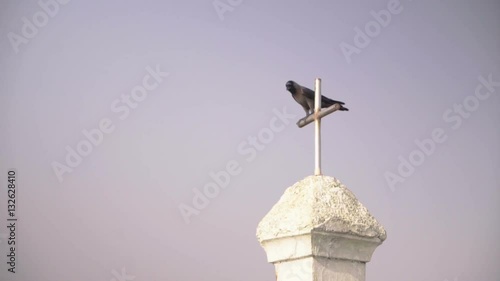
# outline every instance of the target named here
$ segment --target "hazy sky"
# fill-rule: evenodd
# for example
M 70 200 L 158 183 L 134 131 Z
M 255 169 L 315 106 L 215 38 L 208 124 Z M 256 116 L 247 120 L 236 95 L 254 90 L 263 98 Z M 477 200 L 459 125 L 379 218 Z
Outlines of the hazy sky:
M 499 281 L 500 269 L 500 1 L 482 1 L 339 1 L 189 0 L 167 1 L 5 1 L 0 1 L 0 254 L 0 280 L 46 281 L 274 280 L 274 266 L 269 263 L 255 236 L 256 226 L 289 186 L 313 173 L 313 126 L 300 129 L 294 123 L 305 114 L 284 88 L 288 79 L 313 88 L 315 77 L 322 77 L 323 95 L 345 102 L 350 111 L 334 113 L 322 121 L 323 173 L 340 179 L 387 229 L 388 238 L 375 252 L 367 268 L 367 280 L 445 281 Z M 7 219 L 8 169 L 16 168 L 16 274 L 10 273 Z

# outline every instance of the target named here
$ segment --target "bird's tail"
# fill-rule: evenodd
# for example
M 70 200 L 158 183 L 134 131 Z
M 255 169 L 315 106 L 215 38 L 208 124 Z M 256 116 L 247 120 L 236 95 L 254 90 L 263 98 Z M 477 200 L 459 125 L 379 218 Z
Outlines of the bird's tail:
M 345 103 L 340 101 L 330 99 L 330 98 L 323 96 L 322 97 L 322 107 L 324 108 L 329 107 L 335 104 L 339 104 L 340 106 L 340 111 L 348 111 L 349 109 L 345 107 L 344 106 Z
M 342 111 L 348 111 L 350 110 L 342 105 L 341 106 L 339 110 Z

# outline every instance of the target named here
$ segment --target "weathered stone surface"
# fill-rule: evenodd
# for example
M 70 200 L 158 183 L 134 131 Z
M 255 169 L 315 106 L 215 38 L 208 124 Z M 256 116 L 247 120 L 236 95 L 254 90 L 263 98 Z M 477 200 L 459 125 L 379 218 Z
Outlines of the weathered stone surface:
M 337 179 L 328 176 L 309 176 L 288 188 L 277 203 L 258 225 L 257 232 L 257 237 L 261 243 L 265 241 L 282 237 L 293 236 L 309 233 L 313 231 L 330 232 L 353 235 L 364 238 L 378 238 L 379 242 L 386 240 L 386 231 L 378 222 L 347 188 Z
M 287 189 L 282 197 L 260 223 L 257 229 L 257 236 L 267 255 L 267 260 L 275 265 L 277 281 L 365 281 L 366 263 L 370 261 L 375 250 L 386 238 L 386 231 L 351 192 L 335 178 L 326 176 L 309 176 Z

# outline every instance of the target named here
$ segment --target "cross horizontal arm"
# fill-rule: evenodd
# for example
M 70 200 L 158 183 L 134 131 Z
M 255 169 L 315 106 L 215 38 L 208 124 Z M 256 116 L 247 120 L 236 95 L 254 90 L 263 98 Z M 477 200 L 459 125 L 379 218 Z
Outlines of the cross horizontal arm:
M 318 118 L 322 118 L 340 109 L 340 105 L 339 104 L 335 104 L 319 112 Z M 310 123 L 314 122 L 315 118 L 315 114 L 311 114 L 301 119 L 297 122 L 297 126 L 300 128 L 301 128 L 309 124 Z

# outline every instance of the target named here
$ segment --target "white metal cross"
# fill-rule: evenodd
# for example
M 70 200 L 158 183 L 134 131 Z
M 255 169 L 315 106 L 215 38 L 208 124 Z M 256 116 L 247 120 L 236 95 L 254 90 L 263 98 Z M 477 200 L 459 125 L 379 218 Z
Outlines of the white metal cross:
M 321 118 L 322 118 L 340 109 L 340 104 L 335 104 L 321 111 L 321 79 L 317 78 L 315 82 L 315 103 L 314 113 L 307 116 L 301 119 L 297 123 L 298 127 L 301 128 L 314 121 L 315 123 L 315 175 L 321 175 Z

